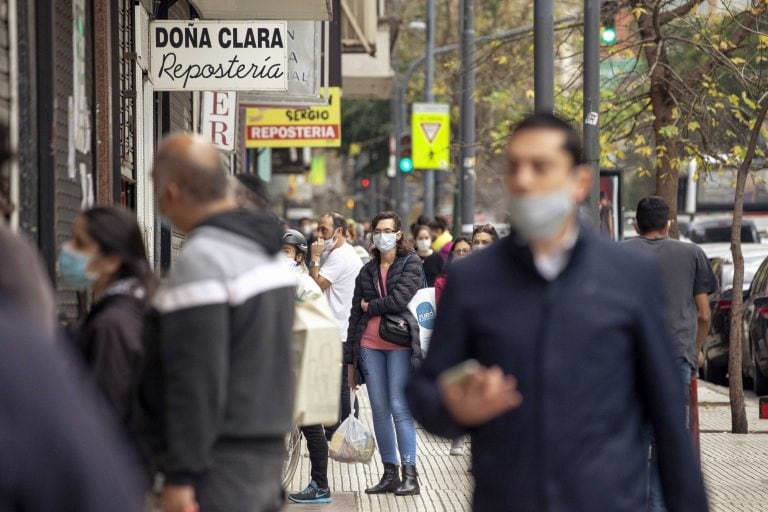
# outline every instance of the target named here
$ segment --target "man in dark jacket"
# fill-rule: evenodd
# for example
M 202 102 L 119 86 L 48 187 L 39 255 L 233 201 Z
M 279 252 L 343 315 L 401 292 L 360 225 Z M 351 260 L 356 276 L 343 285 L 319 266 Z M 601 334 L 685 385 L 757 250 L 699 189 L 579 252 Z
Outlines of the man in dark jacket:
M 271 511 L 282 509 L 281 471 L 284 454 L 283 435 L 290 430 L 293 402 L 290 352 L 296 278 L 281 260 L 281 229 L 272 216 L 236 209 L 218 152 L 205 139 L 187 133 L 169 137 L 159 148 L 154 165 L 153 176 L 159 211 L 187 236 L 185 244 L 153 302 L 158 314 L 156 321 L 156 343 L 148 347 L 148 362 L 139 397 L 156 429 L 143 434 L 152 444 L 152 456 L 161 461 L 166 483 L 162 499 L 163 512 L 190 510 L 198 502 L 201 512 L 231 512 Z
M 568 124 L 551 115 L 536 115 L 521 122 L 507 144 L 509 211 L 514 233 L 487 250 L 456 264 L 448 279 L 428 357 L 411 382 L 408 395 L 414 415 L 430 432 L 450 438 L 471 433 L 476 486 L 473 509 L 477 511 L 642 511 L 646 508 L 647 447 L 643 427 L 649 421 L 657 433 L 662 484 L 669 511 L 703 512 L 707 509 L 704 487 L 684 423 L 681 386 L 663 314 L 664 293 L 653 258 L 608 241 L 577 221 L 577 207 L 589 194 L 592 172 L 583 166 L 579 137 Z M 442 373 L 470 358 L 479 361 L 481 367 L 441 379 Z

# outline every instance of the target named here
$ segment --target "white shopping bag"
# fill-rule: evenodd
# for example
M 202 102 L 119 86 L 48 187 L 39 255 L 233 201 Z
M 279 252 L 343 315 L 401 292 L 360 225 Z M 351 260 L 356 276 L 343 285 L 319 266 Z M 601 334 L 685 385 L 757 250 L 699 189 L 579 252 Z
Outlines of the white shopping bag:
M 295 391 L 294 424 L 298 426 L 318 425 L 333 425 L 338 422 L 339 412 L 339 392 L 341 386 L 342 345 L 339 336 L 338 326 L 323 295 L 316 299 L 296 304 L 293 332 L 293 344 L 292 348 Z
M 366 426 L 354 416 L 355 391 L 351 391 L 351 397 L 352 413 L 343 421 L 334 433 L 329 446 L 329 457 L 339 462 L 350 463 L 370 463 L 373 455 L 376 450 L 376 444 L 374 436 Z
M 420 344 L 424 356 L 428 351 L 436 320 L 436 311 L 435 288 L 423 288 L 418 290 L 416 294 L 408 305 L 409 310 L 417 320 L 420 328 Z

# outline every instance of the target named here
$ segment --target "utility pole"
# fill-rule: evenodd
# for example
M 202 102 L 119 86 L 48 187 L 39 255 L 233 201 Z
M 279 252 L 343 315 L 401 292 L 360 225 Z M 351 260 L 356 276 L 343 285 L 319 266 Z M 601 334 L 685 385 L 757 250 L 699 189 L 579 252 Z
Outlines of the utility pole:
M 590 215 L 594 223 L 599 223 L 599 193 L 600 189 L 599 176 L 599 160 L 600 156 L 599 137 L 599 119 L 600 103 L 599 72 L 600 48 L 601 0 L 584 0 L 584 59 L 583 100 L 583 139 L 585 163 L 592 168 L 594 178 L 589 200 Z
M 554 113 L 554 27 L 553 0 L 535 0 L 534 5 L 534 77 L 535 109 L 536 113 Z
M 435 56 L 435 0 L 427 0 L 426 48 L 426 67 L 425 90 L 425 100 L 428 104 L 434 102 L 434 89 L 433 84 L 434 80 Z M 430 218 L 434 218 L 435 214 L 435 171 L 430 169 L 425 171 L 424 180 L 424 215 Z
M 461 228 L 462 234 L 471 234 L 474 226 L 475 194 L 475 183 L 476 179 L 475 164 L 476 159 L 475 142 L 475 134 L 476 120 L 474 96 L 475 88 L 475 61 L 474 0 L 462 0 L 461 47 L 461 108 L 460 123 L 461 127 L 460 182 L 461 204 Z

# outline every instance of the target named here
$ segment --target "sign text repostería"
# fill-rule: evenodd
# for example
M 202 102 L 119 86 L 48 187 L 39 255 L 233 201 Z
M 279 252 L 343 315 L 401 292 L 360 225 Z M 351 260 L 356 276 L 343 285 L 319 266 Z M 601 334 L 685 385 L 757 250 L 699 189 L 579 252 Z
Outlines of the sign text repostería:
M 159 91 L 223 90 L 282 91 L 287 90 L 287 39 L 286 22 L 238 21 L 157 21 L 150 23 L 150 77 L 155 89 Z

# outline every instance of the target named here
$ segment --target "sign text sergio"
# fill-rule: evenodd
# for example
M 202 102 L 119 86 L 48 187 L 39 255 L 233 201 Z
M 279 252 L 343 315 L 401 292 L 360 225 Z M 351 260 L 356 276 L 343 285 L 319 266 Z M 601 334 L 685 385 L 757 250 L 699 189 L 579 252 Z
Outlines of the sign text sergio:
M 155 21 L 150 24 L 150 77 L 155 89 L 161 91 L 184 90 L 210 90 L 286 91 L 287 87 L 287 75 L 286 22 L 236 21 Z

